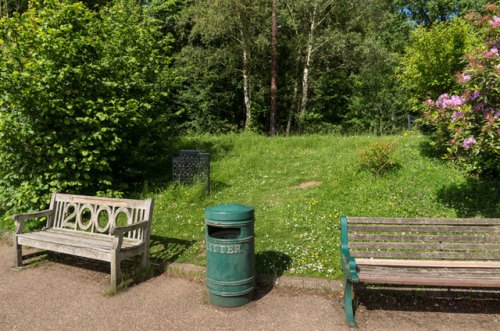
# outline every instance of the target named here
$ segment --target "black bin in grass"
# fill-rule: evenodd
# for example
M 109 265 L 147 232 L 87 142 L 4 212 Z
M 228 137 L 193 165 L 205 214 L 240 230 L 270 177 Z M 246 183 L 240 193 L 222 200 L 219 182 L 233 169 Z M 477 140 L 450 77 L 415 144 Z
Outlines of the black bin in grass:
M 210 193 L 210 153 L 203 153 L 197 150 L 181 150 L 178 156 L 172 158 L 172 179 L 175 181 L 186 184 L 193 184 L 196 180 L 200 180 L 206 183 L 207 192 Z

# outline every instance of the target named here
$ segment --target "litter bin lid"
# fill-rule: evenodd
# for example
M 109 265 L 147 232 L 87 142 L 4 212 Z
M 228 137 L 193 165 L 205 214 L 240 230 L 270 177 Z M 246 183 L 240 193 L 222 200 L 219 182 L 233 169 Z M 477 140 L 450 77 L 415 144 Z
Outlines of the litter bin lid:
M 227 204 L 223 204 L 207 207 L 205 210 L 205 218 L 209 220 L 224 221 L 242 221 L 246 220 L 253 219 L 254 213 L 254 208 L 252 207 L 234 203 Z

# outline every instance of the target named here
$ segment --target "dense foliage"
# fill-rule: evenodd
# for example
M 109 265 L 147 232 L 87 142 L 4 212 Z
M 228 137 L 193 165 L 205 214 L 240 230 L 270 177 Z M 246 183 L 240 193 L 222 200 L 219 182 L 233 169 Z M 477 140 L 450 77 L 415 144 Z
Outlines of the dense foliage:
M 0 21 L 0 145 L 0 206 L 13 211 L 44 206 L 50 191 L 117 194 L 136 180 L 143 180 L 159 158 L 152 152 L 161 153 L 167 138 L 169 113 L 166 106 L 168 63 L 165 51 L 168 41 L 159 31 L 159 22 L 144 15 L 140 7 L 130 0 L 105 7 L 99 12 L 92 11 L 82 3 L 51 0 L 35 5 L 24 13 Z
M 167 175 L 168 146 L 174 133 L 215 133 L 245 131 L 268 132 L 271 94 L 271 2 L 262 0 L 43 0 L 0 0 L 0 211 L 14 212 L 45 206 L 50 191 L 118 195 L 158 174 Z M 472 167 L 479 173 L 497 155 L 483 150 L 496 151 L 497 136 L 481 140 L 481 133 L 498 111 L 495 88 L 488 73 L 496 73 L 492 56 L 482 56 L 484 50 L 494 55 L 495 41 L 484 34 L 494 30 L 481 29 L 463 19 L 469 10 L 481 11 L 481 16 L 494 7 L 483 8 L 486 0 L 397 0 L 279 0 L 278 4 L 277 63 L 277 134 L 344 133 L 373 133 L 379 135 L 397 132 L 405 128 L 408 114 L 421 114 L 423 99 L 436 99 L 443 92 L 466 96 L 468 91 L 478 91 L 482 95 L 473 102 L 466 102 L 472 109 L 483 102 L 492 112 L 484 124 L 472 123 L 466 109 L 453 109 L 467 114 L 450 124 L 428 122 L 430 131 L 451 141 L 450 125 L 471 136 L 454 137 L 458 140 L 475 137 L 474 149 L 451 146 L 450 158 L 463 160 L 472 150 L 485 159 Z M 458 84 L 453 77 L 460 69 L 472 77 L 465 86 Z M 485 41 L 488 46 L 479 53 L 471 53 Z
M 402 59 L 400 78 L 405 91 L 410 97 L 410 104 L 413 111 L 418 111 L 426 97 L 436 99 L 444 91 L 452 91 L 456 88 L 457 84 L 454 74 L 465 67 L 464 54 L 478 41 L 473 31 L 473 27 L 463 19 L 457 18 L 449 22 L 438 23 L 429 28 L 419 27 L 410 34 L 410 42 Z
M 446 157 L 465 167 L 469 172 L 489 177 L 490 176 L 498 178 L 500 173 L 500 58 L 499 54 L 500 42 L 500 8 L 493 5 L 488 7 L 491 11 L 489 15 L 470 14 L 469 18 L 481 29 L 485 38 L 483 45 L 467 54 L 468 65 L 456 75 L 460 88 L 459 93 L 452 95 L 446 93 L 441 95 L 435 101 L 431 100 L 427 102 L 429 109 L 425 114 L 425 123 L 431 127 L 435 144 L 447 150 Z

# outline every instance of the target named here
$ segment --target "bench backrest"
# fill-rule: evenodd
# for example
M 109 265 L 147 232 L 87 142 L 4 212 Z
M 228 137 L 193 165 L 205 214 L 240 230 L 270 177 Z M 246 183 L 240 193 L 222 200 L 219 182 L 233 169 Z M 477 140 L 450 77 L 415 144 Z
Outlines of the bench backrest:
M 122 226 L 139 222 L 143 220 L 151 220 L 152 216 L 152 199 L 140 200 L 109 198 L 66 194 L 54 193 L 51 200 L 50 209 L 55 210 L 54 215 L 47 223 L 49 227 L 104 234 L 110 235 L 110 228 L 118 225 Z M 144 240 L 144 231 L 140 229 L 126 234 L 125 238 Z M 149 233 L 149 228 L 147 230 L 147 236 Z
M 416 219 L 394 218 L 386 218 L 342 217 L 342 245 L 347 244 L 351 255 L 358 258 L 397 259 L 450 260 L 473 260 L 500 261 L 500 219 L 446 219 L 428 218 Z

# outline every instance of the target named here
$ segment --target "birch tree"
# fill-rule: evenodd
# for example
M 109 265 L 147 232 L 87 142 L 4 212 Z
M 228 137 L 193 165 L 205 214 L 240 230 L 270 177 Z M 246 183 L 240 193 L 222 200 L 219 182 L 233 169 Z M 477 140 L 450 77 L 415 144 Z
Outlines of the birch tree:
M 253 119 L 252 106 L 251 74 L 252 48 L 259 36 L 259 29 L 262 25 L 262 12 L 259 7 L 260 0 L 256 1 L 248 0 L 239 1 L 229 0 L 196 0 L 191 7 L 191 12 L 194 25 L 192 33 L 201 35 L 205 41 L 210 42 L 211 40 L 224 39 L 228 39 L 238 47 L 241 55 L 241 68 L 236 69 L 241 73 L 243 90 L 243 100 L 245 112 L 245 130 L 249 130 L 252 126 Z

